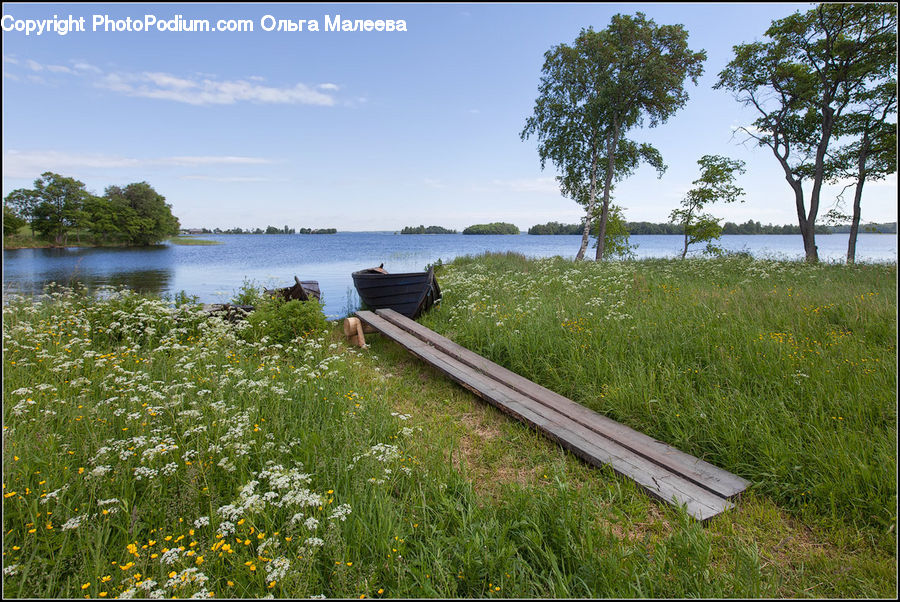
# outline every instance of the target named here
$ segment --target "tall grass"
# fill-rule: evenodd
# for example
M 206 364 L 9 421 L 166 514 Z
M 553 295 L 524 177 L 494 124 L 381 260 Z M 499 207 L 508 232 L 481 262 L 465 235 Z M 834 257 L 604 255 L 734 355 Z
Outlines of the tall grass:
M 529 261 L 513 254 L 460 259 L 439 272 L 444 298 L 441 308 L 430 315 L 426 323 L 462 344 L 578 402 L 750 480 L 753 488 L 800 516 L 887 533 L 886 545 L 892 545 L 896 513 L 896 358 L 896 265 L 817 265 L 744 259 L 650 260 L 636 262 L 574 263 L 557 258 Z
M 774 478 L 735 510 L 703 526 L 646 496 L 636 485 L 605 470 L 591 469 L 517 422 L 506 419 L 379 337 L 367 337 L 373 348 L 362 352 L 342 344 L 336 324 L 279 342 L 263 321 L 232 324 L 206 315 L 199 307 L 118 291 L 97 299 L 62 291 L 34 300 L 12 297 L 3 308 L 3 592 L 6 597 L 590 597 L 891 596 L 896 593 L 896 557 L 884 548 L 843 530 L 844 541 L 793 523 L 781 508 L 801 514 L 821 501 L 782 495 L 789 487 Z M 472 347 L 605 412 L 608 399 L 631 399 L 613 358 L 634 356 L 632 374 L 655 374 L 654 399 L 615 404 L 614 416 L 657 434 L 681 433 L 673 443 L 754 479 L 759 461 L 724 446 L 733 438 L 723 411 L 697 441 L 697 430 L 671 402 L 690 390 L 686 367 L 636 341 L 606 359 L 596 349 L 600 328 L 589 338 L 573 321 L 589 311 L 624 330 L 629 318 L 612 319 L 610 311 L 561 297 L 591 277 L 595 285 L 608 278 L 603 298 L 613 300 L 616 285 L 629 301 L 614 311 L 636 316 L 635 306 L 679 283 L 654 274 L 679 273 L 681 266 L 649 263 L 611 268 L 549 261 L 485 258 L 459 261 L 440 274 L 445 302 L 428 320 Z M 868 346 L 875 336 L 887 350 L 894 339 L 878 318 L 891 268 L 858 267 L 851 272 L 868 278 L 859 295 L 860 318 L 838 342 L 864 335 L 868 352 L 853 361 L 875 372 L 858 375 L 860 389 L 878 374 L 886 388 L 892 380 Z M 861 512 L 867 506 L 881 518 L 880 504 L 844 503 L 849 488 L 838 482 L 832 517 L 874 532 L 883 526 Z M 678 357 L 717 357 L 701 344 L 678 339 Z M 845 411 L 817 423 L 852 431 L 860 417 Z M 762 415 L 773 450 L 790 427 Z M 648 340 L 698 336 L 693 330 L 668 324 Z M 483 289 L 477 300 L 468 284 L 490 277 L 502 285 Z M 692 402 L 710 417 L 716 403 L 695 392 Z M 767 338 L 751 343 L 771 355 L 785 344 Z M 657 357 L 674 389 L 653 368 L 639 365 Z M 886 435 L 872 426 L 868 440 L 874 449 Z M 689 384 L 710 368 L 696 360 Z M 847 480 L 859 480 L 859 468 L 848 467 Z M 512 317 L 527 297 L 530 309 Z M 883 487 L 881 473 L 867 478 Z M 754 264 L 740 268 L 746 279 Z

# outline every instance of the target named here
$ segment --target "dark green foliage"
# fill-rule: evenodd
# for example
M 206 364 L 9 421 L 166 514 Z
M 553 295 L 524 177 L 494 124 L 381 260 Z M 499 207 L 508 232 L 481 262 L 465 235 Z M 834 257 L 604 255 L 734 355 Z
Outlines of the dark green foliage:
M 255 310 L 246 317 L 249 328 L 243 331 L 245 336 L 252 340 L 260 341 L 267 337 L 269 343 L 288 344 L 299 337 L 320 336 L 327 328 L 327 321 L 322 311 L 322 306 L 318 300 L 301 301 L 297 300 L 285 301 L 278 297 L 264 298 L 256 304 Z
M 85 183 L 50 172 L 45 172 L 41 177 L 35 180 L 33 194 L 38 199 L 38 203 L 34 210 L 34 228 L 44 237 L 52 240 L 57 244 L 66 244 L 69 231 L 75 227 L 84 217 L 84 203 L 89 195 L 85 189 Z
M 463 234 L 469 235 L 488 234 L 520 234 L 518 227 L 513 224 L 502 222 L 493 222 L 495 223 L 483 224 L 478 224 L 470 226 L 463 230 Z
M 581 234 L 583 230 L 583 224 L 564 224 L 557 222 L 549 222 L 546 224 L 540 224 L 532 226 L 528 230 L 528 234 L 539 235 L 574 235 Z
M 95 242 L 134 245 L 148 245 L 157 243 L 179 232 L 180 225 L 163 196 L 159 195 L 148 182 L 133 183 L 123 187 L 109 186 L 102 197 L 92 195 L 86 190 L 83 182 L 46 171 L 34 183 L 34 189 L 16 189 L 6 197 L 5 203 L 30 224 L 33 232 L 58 245 L 68 244 L 69 233 L 74 231 L 80 239 L 81 233 L 87 233 Z
M 694 52 L 687 47 L 687 31 L 680 25 L 658 25 L 639 11 L 635 16 L 616 14 L 606 30 L 583 29 L 572 46 L 561 44 L 547 51 L 536 105 L 521 134 L 523 140 L 536 134 L 542 169 L 548 159 L 557 167 L 562 193 L 585 206 L 587 221 L 599 217 L 597 259 L 603 258 L 613 184 L 634 172 L 640 162 L 647 162 L 661 174 L 666 170 L 659 151 L 650 144 L 633 142 L 626 137 L 629 130 L 646 125 L 653 127 L 664 122 L 687 102 L 688 97 L 684 84 L 689 77 L 696 85 L 706 56 L 704 51 Z M 577 259 L 582 259 L 588 243 L 589 228 L 585 228 Z
M 637 246 L 629 244 L 630 233 L 624 220 L 623 210 L 619 205 L 610 204 L 607 219 L 607 224 L 604 234 L 603 246 L 605 250 L 604 254 L 606 258 L 612 258 L 631 259 L 635 257 L 634 250 Z M 594 246 L 599 245 L 600 220 L 595 218 L 593 235 L 598 239 Z
M 438 226 L 430 226 L 426 227 L 422 224 L 417 227 L 408 226 L 403 228 L 400 233 L 403 234 L 454 234 L 458 231 Z
M 15 211 L 7 205 L 4 205 L 3 210 L 3 229 L 4 235 L 8 235 L 15 234 L 23 226 L 27 224 L 27 221 L 15 213 Z
M 170 236 L 177 235 L 180 228 L 178 220 L 172 215 L 170 205 L 165 203 L 165 197 L 161 196 L 146 182 L 128 184 L 124 189 L 117 186 L 107 187 L 105 198 L 116 217 L 117 234 L 124 237 L 129 244 L 138 245 L 147 245 L 156 243 Z
M 39 200 L 35 191 L 27 189 L 16 189 L 9 193 L 4 200 L 4 207 L 9 207 L 15 215 L 25 220 L 31 227 L 32 236 L 35 234 L 35 213 Z M 6 213 L 3 214 L 5 219 Z
M 758 117 L 750 126 L 741 129 L 760 146 L 769 148 L 779 163 L 791 188 L 808 261 L 818 262 L 815 233 L 823 184 L 841 169 L 851 169 L 857 158 L 865 161 L 869 149 L 865 143 L 866 131 L 880 137 L 871 127 L 876 127 L 883 110 L 890 112 L 896 101 L 897 6 L 890 3 L 824 4 L 773 22 L 765 33 L 769 40 L 734 46 L 735 57 L 720 73 L 715 87 L 730 90 L 739 102 L 755 111 Z M 851 140 L 861 136 L 861 144 L 847 146 L 834 153 L 834 141 L 849 135 Z M 861 183 L 867 178 L 864 170 L 855 172 L 852 177 Z M 804 184 L 811 185 L 807 193 Z
M 719 239 L 722 234 L 722 228 L 715 217 L 702 211 L 707 205 L 719 201 L 730 203 L 740 199 L 744 190 L 734 184 L 735 173 L 744 173 L 744 162 L 737 160 L 733 160 L 719 156 L 705 155 L 698 160 L 701 170 L 700 177 L 693 182 L 694 186 L 684 197 L 679 208 L 672 211 L 670 218 L 672 222 L 681 224 L 684 230 L 684 244 L 682 254 L 682 260 L 687 255 L 690 245 L 703 242 L 707 242 L 706 253 L 717 254 L 722 252 L 712 241 Z

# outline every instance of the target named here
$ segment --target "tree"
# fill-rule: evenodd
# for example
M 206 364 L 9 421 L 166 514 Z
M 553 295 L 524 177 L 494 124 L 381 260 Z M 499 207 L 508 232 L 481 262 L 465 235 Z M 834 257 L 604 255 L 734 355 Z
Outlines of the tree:
M 664 169 L 659 151 L 647 144 L 638 145 L 624 137 L 627 132 L 647 120 L 650 128 L 663 123 L 688 101 L 683 82 L 689 76 L 695 85 L 701 73 L 705 52 L 692 52 L 687 45 L 687 33 L 681 25 L 659 26 L 639 12 L 635 16 L 615 15 L 607 29 L 597 32 L 590 28 L 581 31 L 572 47 L 561 44 L 547 51 L 534 111 L 521 134 L 522 140 L 537 134 L 542 170 L 549 159 L 556 165 L 564 193 L 585 204 L 586 216 L 581 245 L 575 260 L 582 259 L 587 246 L 597 199 L 597 189 L 602 179 L 603 193 L 599 214 L 597 258 L 602 258 L 613 183 L 627 176 L 641 160 L 649 161 L 659 171 Z
M 896 63 L 893 76 L 887 81 L 858 95 L 856 110 L 846 116 L 836 127 L 840 133 L 855 138 L 852 142 L 838 149 L 830 163 L 834 168 L 829 179 L 833 182 L 842 179 L 852 180 L 837 198 L 840 203 L 844 191 L 850 187 L 854 187 L 853 211 L 852 216 L 844 216 L 832 211 L 829 216 L 849 219 L 850 223 L 847 257 L 847 263 L 854 263 L 857 239 L 861 214 L 861 203 L 863 187 L 867 180 L 882 180 L 888 175 L 896 172 L 897 162 L 897 124 L 888 122 L 888 117 L 897 113 L 897 96 Z
M 5 236 L 16 234 L 21 227 L 27 224 L 27 221 L 18 215 L 13 208 L 6 204 L 3 205 L 3 232 Z
M 115 217 L 117 233 L 125 238 L 130 245 L 148 245 L 157 243 L 164 238 L 179 234 L 180 226 L 178 219 L 172 214 L 170 205 L 165 203 L 165 197 L 159 194 L 147 182 L 131 183 L 124 188 L 112 185 L 106 189 L 104 197 L 109 201 Z
M 125 238 L 129 228 L 129 217 L 134 217 L 134 211 L 122 203 L 114 203 L 107 196 L 101 197 L 90 195 L 84 201 L 83 209 L 85 217 L 84 224 L 94 237 L 105 243 L 112 238 Z
M 711 241 L 719 239 L 722 233 L 722 228 L 715 217 L 707 213 L 702 213 L 706 206 L 719 201 L 730 203 L 738 200 L 743 194 L 743 189 L 734 185 L 734 173 L 744 173 L 744 162 L 737 160 L 733 160 L 717 155 L 704 155 L 697 162 L 701 169 L 700 177 L 693 181 L 694 187 L 689 191 L 681 202 L 681 207 L 672 211 L 669 218 L 672 222 L 682 224 L 684 229 L 684 244 L 681 258 L 685 258 L 690 245 L 701 242 L 707 242 L 707 252 L 716 252 L 720 250 Z
M 811 10 L 774 21 L 766 31 L 769 41 L 734 46 L 735 57 L 721 73 L 714 87 L 730 90 L 739 102 L 754 109 L 759 115 L 752 125 L 741 129 L 760 146 L 768 147 L 779 162 L 792 189 L 807 261 L 818 262 L 815 240 L 815 224 L 819 209 L 821 189 L 826 179 L 828 150 L 844 112 L 868 85 L 882 81 L 896 60 L 896 6 L 892 4 L 822 4 Z M 803 189 L 804 181 L 811 181 L 808 209 Z
M 33 238 L 35 234 L 35 211 L 40 201 L 34 190 L 20 188 L 10 192 L 4 200 L 4 206 L 9 206 L 13 213 L 30 225 Z
M 71 229 L 77 226 L 82 214 L 84 200 L 89 196 L 84 183 L 74 179 L 50 172 L 44 172 L 34 183 L 34 194 L 39 201 L 34 209 L 35 227 L 43 236 L 53 239 L 56 244 L 64 244 Z
M 608 214 L 608 220 L 603 240 L 603 245 L 605 250 L 604 255 L 607 258 L 614 258 L 631 259 L 635 257 L 635 253 L 636 245 L 630 245 L 630 234 L 624 216 L 623 208 L 614 204 L 610 204 Z M 599 220 L 596 220 L 597 227 L 595 247 L 600 244 L 599 229 Z

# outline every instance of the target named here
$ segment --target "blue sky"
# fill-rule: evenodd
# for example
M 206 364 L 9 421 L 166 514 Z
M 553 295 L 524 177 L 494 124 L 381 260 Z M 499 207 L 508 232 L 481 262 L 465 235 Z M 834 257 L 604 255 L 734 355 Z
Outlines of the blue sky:
M 436 224 L 459 229 L 474 223 L 509 221 L 523 229 L 552 220 L 573 223 L 581 218 L 581 207 L 559 194 L 552 165 L 541 171 L 534 138 L 524 142 L 518 138 L 535 100 L 545 52 L 558 43 L 571 43 L 583 27 L 606 28 L 613 14 L 642 11 L 659 24 L 682 23 L 690 33 L 689 46 L 708 52 L 699 86 L 688 85 L 689 104 L 665 124 L 632 135 L 659 148 L 669 169 L 661 179 L 645 166 L 616 188 L 614 201 L 624 207 L 627 220 L 664 222 L 698 174 L 696 160 L 705 154 L 721 154 L 746 161 L 748 172 L 737 181 L 746 191 L 746 203 L 712 207 L 712 213 L 726 220 L 784 224 L 797 222 L 791 191 L 771 151 L 745 144 L 732 131 L 755 118 L 725 91 L 712 90 L 718 73 L 732 57 L 731 46 L 761 38 L 772 20 L 814 6 L 810 4 L 304 4 L 3 4 L 3 13 L 17 19 L 85 18 L 87 32 L 26 34 L 3 31 L 3 196 L 49 170 L 82 180 L 95 194 L 110 186 L 145 180 L 167 199 L 184 227 L 280 226 L 337 228 L 341 230 L 397 230 L 407 225 Z M 92 32 L 92 16 L 173 19 L 250 19 L 254 32 Z M 863 201 L 863 221 L 897 221 L 896 176 L 868 185 Z M 325 17 L 339 15 L 344 19 L 403 19 L 407 32 L 324 31 Z M 320 32 L 262 31 L 261 20 L 267 14 L 279 19 L 317 19 Z M 823 214 L 832 205 L 837 187 L 823 193 Z

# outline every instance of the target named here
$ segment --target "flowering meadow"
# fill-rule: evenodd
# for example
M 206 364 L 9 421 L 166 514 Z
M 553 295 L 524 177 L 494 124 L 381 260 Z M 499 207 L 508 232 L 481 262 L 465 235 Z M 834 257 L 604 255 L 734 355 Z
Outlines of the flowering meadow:
M 3 299 L 3 592 L 6 597 L 126 598 L 303 597 L 892 597 L 896 592 L 896 265 L 818 266 L 737 259 L 606 263 L 534 260 L 513 255 L 463 258 L 439 269 L 444 301 L 422 320 L 430 327 L 561 394 L 753 481 L 737 508 L 701 525 L 611 471 L 589 467 L 530 429 L 494 410 L 376 334 L 366 350 L 345 345 L 338 325 L 323 323 L 284 335 L 275 321 L 260 318 L 228 323 L 182 297 L 176 302 L 116 289 L 93 297 L 60 288 L 37 298 Z
M 475 261 L 459 260 L 441 274 L 446 311 L 431 315 L 429 325 L 458 342 L 578 402 L 752 481 L 754 488 L 799 516 L 891 534 L 885 541 L 893 547 L 896 518 L 897 265 L 815 265 L 744 258 L 572 263 L 558 258 L 529 261 L 517 255 L 499 255 Z

